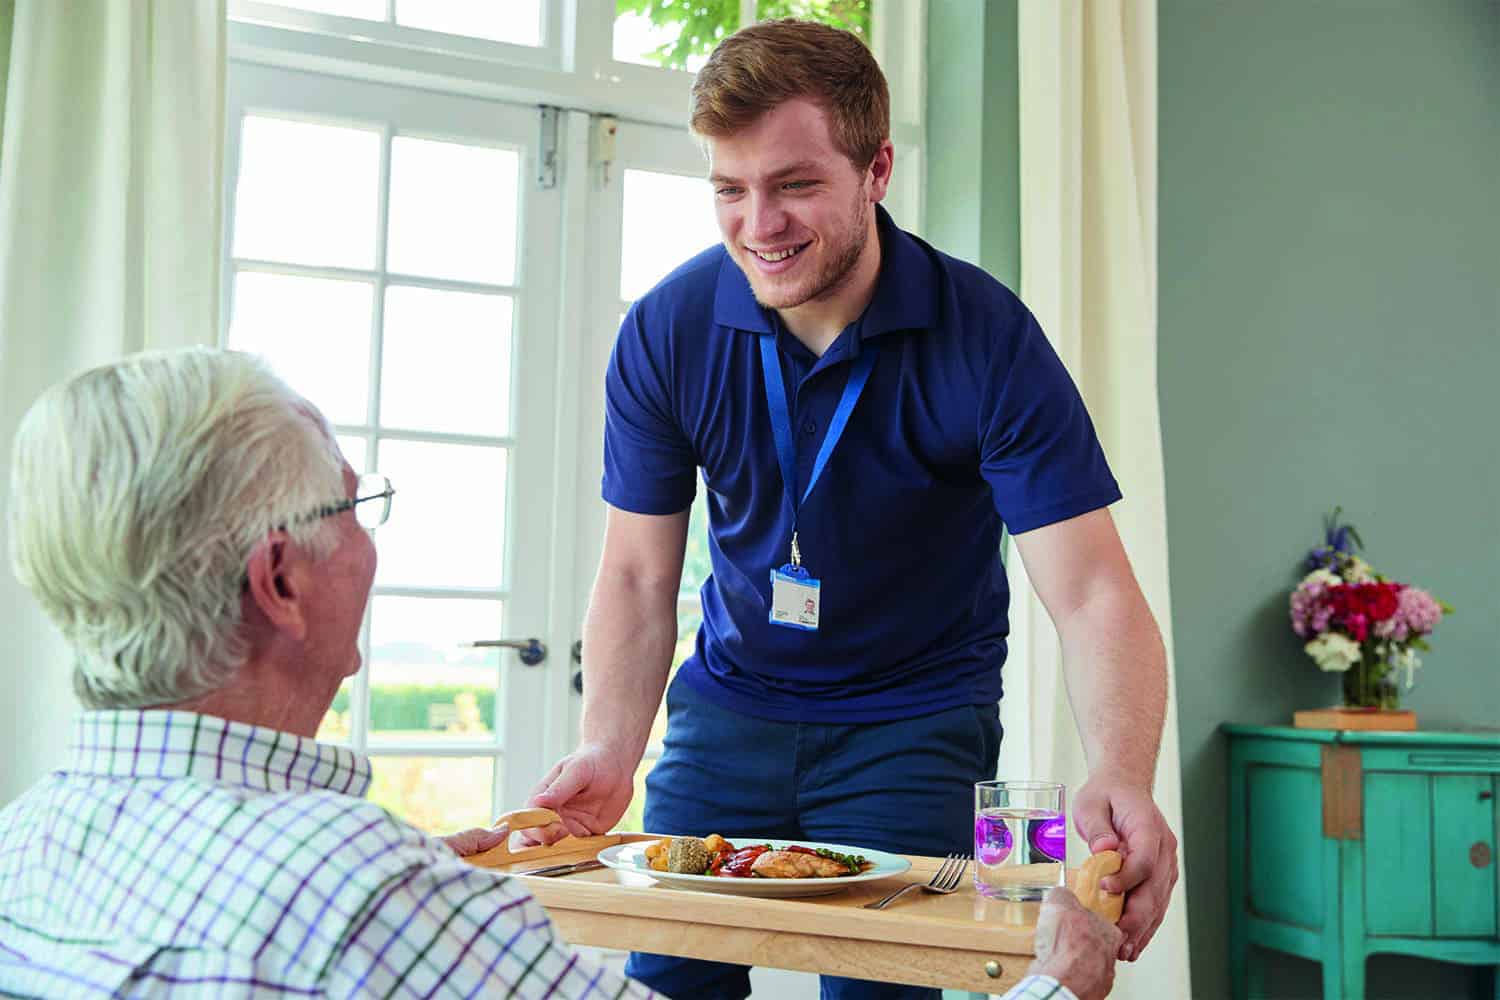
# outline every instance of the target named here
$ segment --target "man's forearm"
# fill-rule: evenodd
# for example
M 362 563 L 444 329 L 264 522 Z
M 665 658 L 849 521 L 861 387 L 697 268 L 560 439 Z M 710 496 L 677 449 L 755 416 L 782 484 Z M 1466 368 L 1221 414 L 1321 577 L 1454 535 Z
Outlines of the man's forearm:
M 610 576 L 602 571 L 595 584 L 584 626 L 585 674 L 581 728 L 581 742 L 607 745 L 636 760 L 642 755 L 662 696 L 677 637 L 676 600 L 675 587 L 667 588 L 627 576 Z
M 1166 708 L 1167 684 L 1166 658 L 1160 632 L 1141 593 L 1133 587 L 1103 589 L 1058 624 L 1069 696 L 1084 745 L 1091 773 L 1106 770 L 1146 789 L 1152 786 Z

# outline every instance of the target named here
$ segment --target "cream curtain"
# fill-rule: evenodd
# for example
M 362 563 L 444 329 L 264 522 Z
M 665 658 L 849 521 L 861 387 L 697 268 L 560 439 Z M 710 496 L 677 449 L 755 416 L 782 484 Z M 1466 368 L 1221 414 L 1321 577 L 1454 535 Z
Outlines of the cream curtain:
M 1125 497 L 1112 511 L 1139 580 L 1166 640 L 1170 666 L 1172 649 L 1163 466 L 1156 378 L 1156 0 L 1021 0 L 1019 10 L 1022 297 L 1035 312 L 1080 386 Z M 1086 776 L 1084 756 L 1062 682 L 1060 647 L 1050 620 L 1024 578 L 1019 559 L 1011 559 L 1016 641 L 1002 709 L 1008 732 L 1018 734 L 1002 760 L 1001 772 L 1053 777 L 1076 788 Z M 1139 962 L 1119 965 L 1114 998 L 1189 997 L 1185 866 L 1165 922 Z M 1169 703 L 1155 785 L 1155 797 L 1175 833 L 1182 832 L 1181 788 L 1174 683 L 1169 686 Z M 1084 857 L 1087 850 L 1074 832 L 1069 856 Z
M 7 483 L 12 439 L 22 414 L 43 388 L 69 375 L 144 348 L 216 342 L 218 322 L 225 48 L 225 0 L 0 0 L 0 367 L 0 465 Z M 0 673 L 8 707 L 0 713 L 0 804 L 7 802 L 59 761 L 73 711 L 68 654 L 53 629 L 9 570 L 8 554 L 0 578 L 0 634 L 5 637 Z M 0 551 L 8 553 L 6 530 L 0 519 Z

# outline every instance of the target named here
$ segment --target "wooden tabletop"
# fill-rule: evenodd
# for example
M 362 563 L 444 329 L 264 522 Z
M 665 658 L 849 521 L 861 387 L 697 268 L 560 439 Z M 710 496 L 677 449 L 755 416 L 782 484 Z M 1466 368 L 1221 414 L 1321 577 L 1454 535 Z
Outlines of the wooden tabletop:
M 1032 941 L 1039 904 L 991 900 L 976 893 L 970 872 L 956 891 L 946 896 L 914 890 L 879 912 L 862 906 L 910 882 L 927 883 L 943 860 L 910 856 L 911 870 L 897 877 L 862 883 L 831 895 L 780 899 L 727 895 L 681 888 L 639 874 L 606 868 L 553 878 L 525 877 L 531 892 L 546 909 L 564 937 L 573 943 L 988 993 L 1001 993 L 1020 979 L 1033 957 Z M 615 834 L 562 841 L 555 845 L 512 854 L 501 849 L 468 859 L 480 866 L 511 873 L 544 865 L 591 859 L 606 847 L 625 842 L 657 839 L 651 834 Z

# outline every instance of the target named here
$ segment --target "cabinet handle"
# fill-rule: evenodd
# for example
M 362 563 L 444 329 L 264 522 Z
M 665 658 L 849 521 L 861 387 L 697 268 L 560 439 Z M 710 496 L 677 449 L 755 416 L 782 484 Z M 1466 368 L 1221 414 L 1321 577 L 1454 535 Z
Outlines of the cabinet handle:
M 1475 869 L 1482 869 L 1488 866 L 1492 859 L 1492 852 L 1489 844 L 1483 841 L 1477 841 L 1471 847 L 1469 853 L 1469 860 Z
M 1490 790 L 1483 790 L 1478 793 L 1478 797 L 1480 801 L 1487 801 L 1493 799 L 1494 792 Z

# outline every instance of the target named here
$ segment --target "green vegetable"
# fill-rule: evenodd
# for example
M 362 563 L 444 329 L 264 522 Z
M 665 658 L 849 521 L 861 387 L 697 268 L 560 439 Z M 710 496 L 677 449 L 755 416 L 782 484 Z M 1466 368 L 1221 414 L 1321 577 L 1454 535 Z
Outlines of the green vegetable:
M 820 848 L 815 851 L 817 855 L 841 862 L 849 869 L 850 874 L 858 874 L 861 870 L 867 859 L 863 856 L 838 853 L 828 849 Z

